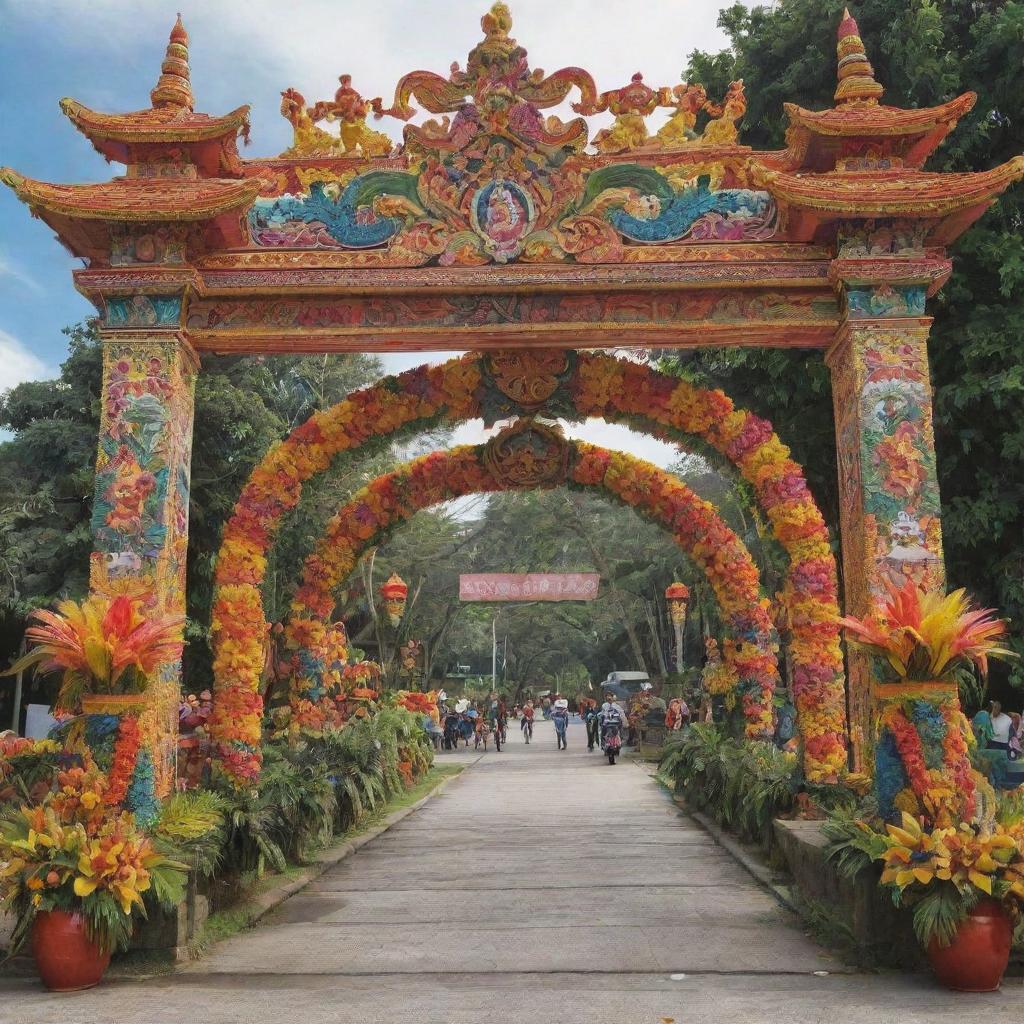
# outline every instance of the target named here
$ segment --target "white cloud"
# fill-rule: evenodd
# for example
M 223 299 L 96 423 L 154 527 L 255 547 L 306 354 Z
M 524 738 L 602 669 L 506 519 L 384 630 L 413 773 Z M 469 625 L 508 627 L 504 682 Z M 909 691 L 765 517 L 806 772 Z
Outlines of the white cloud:
M 7 256 L 4 252 L 0 249 L 0 278 L 10 278 L 28 288 L 35 293 L 42 293 L 43 289 L 37 281 L 26 271 Z
M 453 60 L 464 65 L 467 53 L 483 36 L 478 22 L 491 0 L 377 0 L 373 5 L 354 0 L 220 0 L 89 0 L 37 0 L 9 6 L 5 16 L 81 55 L 81 61 L 68 68 L 67 94 L 105 109 L 131 110 L 146 105 L 176 12 L 180 9 L 191 39 L 192 77 L 198 108 L 214 114 L 249 101 L 253 106 L 253 145 L 245 155 L 271 156 L 288 144 L 289 127 L 279 114 L 280 91 L 294 85 L 310 102 L 334 95 L 339 74 L 348 72 L 364 95 L 391 99 L 396 83 L 405 73 L 420 68 L 446 75 Z M 570 65 L 590 70 L 600 90 L 622 87 L 638 69 L 652 87 L 675 84 L 693 49 L 719 50 L 727 40 L 717 25 L 720 0 L 560 0 L 512 0 L 513 36 L 528 50 L 531 66 L 551 72 Z M 100 69 L 113 64 L 130 70 L 138 88 L 129 95 L 112 95 Z M 388 119 L 377 126 L 400 138 L 401 123 Z
M 0 393 L 26 381 L 43 379 L 53 374 L 50 368 L 41 360 L 26 348 L 24 344 L 7 332 L 0 330 Z

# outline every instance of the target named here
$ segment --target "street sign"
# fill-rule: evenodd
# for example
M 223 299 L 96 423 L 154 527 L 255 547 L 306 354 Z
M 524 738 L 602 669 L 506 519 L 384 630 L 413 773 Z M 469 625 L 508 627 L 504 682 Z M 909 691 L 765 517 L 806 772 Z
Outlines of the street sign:
M 470 602 L 523 601 L 590 601 L 598 596 L 600 577 L 598 573 L 492 573 L 488 574 L 460 574 L 460 600 Z

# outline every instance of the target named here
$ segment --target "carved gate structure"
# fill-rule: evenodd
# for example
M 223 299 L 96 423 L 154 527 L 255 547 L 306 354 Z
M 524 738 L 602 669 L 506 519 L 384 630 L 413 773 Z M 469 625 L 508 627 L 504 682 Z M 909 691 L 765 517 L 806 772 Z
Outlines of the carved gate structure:
M 976 100 L 970 93 L 935 108 L 907 110 L 886 106 L 852 16 L 839 26 L 837 86 L 833 108 L 815 112 L 787 103 L 786 149 L 759 153 L 737 141 L 746 101 L 740 81 L 718 103 L 697 84 L 651 87 L 638 74 L 623 87 L 600 91 L 589 73 L 573 66 L 545 76 L 512 37 L 509 10 L 499 2 L 482 18 L 483 38 L 447 77 L 419 70 L 400 79 L 391 102 L 363 99 L 345 74 L 333 99 L 310 105 L 292 88 L 282 93 L 282 112 L 294 125 L 294 146 L 275 159 L 241 159 L 236 140 L 248 137 L 248 106 L 218 117 L 195 112 L 184 27 L 175 24 L 149 109 L 104 115 L 66 98 L 61 109 L 104 157 L 127 171 L 103 184 L 49 185 L 3 168 L 0 177 L 86 266 L 74 272 L 75 286 L 97 306 L 104 346 L 103 408 L 97 470 L 91 586 L 101 593 L 144 584 L 164 609 L 183 611 L 194 384 L 202 353 L 391 352 L 461 350 L 481 353 L 486 374 L 500 364 L 511 377 L 505 414 L 557 413 L 556 386 L 539 400 L 522 389 L 584 350 L 740 346 L 818 348 L 832 371 L 840 477 L 843 568 L 847 611 L 862 614 L 887 579 L 944 582 L 927 350 L 927 302 L 951 273 L 947 248 L 1009 185 L 1024 176 L 1024 157 L 982 172 L 946 174 L 923 171 L 926 160 Z M 855 750 L 869 717 L 866 665 L 850 659 L 848 695 Z M 742 463 L 742 428 L 770 439 L 771 427 L 724 409 L 720 451 Z M 171 672 L 159 685 L 153 713 L 166 742 L 173 734 L 178 681 Z M 369 116 L 407 121 L 401 146 L 367 124 Z M 668 389 L 622 371 L 610 375 L 615 387 L 653 388 L 665 401 Z M 425 371 L 406 377 L 404 392 L 442 379 Z M 593 137 L 586 118 L 603 112 L 615 119 Z M 466 395 L 450 394 L 444 412 L 467 411 Z M 545 113 L 571 100 L 575 118 Z M 656 131 L 646 121 L 658 109 L 670 116 Z M 634 414 L 643 412 L 643 392 L 628 395 Z M 438 118 L 412 124 L 417 109 Z M 227 674 L 252 670 L 229 662 Z

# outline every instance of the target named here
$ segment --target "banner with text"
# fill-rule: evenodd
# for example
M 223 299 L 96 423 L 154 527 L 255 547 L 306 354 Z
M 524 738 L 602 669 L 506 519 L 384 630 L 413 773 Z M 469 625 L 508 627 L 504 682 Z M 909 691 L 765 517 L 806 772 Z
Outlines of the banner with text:
M 589 601 L 597 598 L 600 578 L 598 573 L 525 573 L 519 574 L 460 574 L 460 600 L 465 601 Z

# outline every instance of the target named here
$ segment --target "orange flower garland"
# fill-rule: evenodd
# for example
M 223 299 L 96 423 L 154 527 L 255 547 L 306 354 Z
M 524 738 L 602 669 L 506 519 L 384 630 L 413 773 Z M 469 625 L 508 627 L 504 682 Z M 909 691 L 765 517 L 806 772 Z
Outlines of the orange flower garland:
M 777 537 L 790 556 L 790 570 L 783 594 L 790 618 L 795 697 L 805 748 L 805 769 L 810 780 L 834 779 L 846 765 L 845 697 L 839 641 L 836 571 L 825 525 L 800 470 L 767 422 L 738 409 L 722 391 L 701 389 L 646 367 L 606 355 L 579 353 L 569 391 L 579 415 L 632 422 L 669 436 L 673 431 L 701 437 L 731 461 L 752 485 Z M 481 356 L 469 355 L 435 367 L 421 367 L 382 381 L 315 415 L 269 452 L 248 481 L 225 532 L 217 567 L 212 627 L 217 698 L 211 724 L 217 758 L 224 772 L 240 786 L 259 777 L 261 703 L 257 690 L 267 632 L 260 597 L 267 553 L 285 516 L 296 507 L 304 482 L 327 468 L 336 454 L 356 448 L 373 436 L 386 436 L 404 428 L 423 427 L 441 418 L 457 423 L 479 415 L 483 385 Z M 376 492 L 366 495 L 359 530 L 370 537 Z M 300 590 L 295 600 L 302 609 L 315 607 Z M 316 617 L 327 617 L 331 609 L 316 609 Z M 753 662 L 753 652 L 738 652 Z
M 779 673 L 767 601 L 760 596 L 758 572 L 741 540 L 723 523 L 713 506 L 698 497 L 678 479 L 652 465 L 625 454 L 574 441 L 570 480 L 578 485 L 603 488 L 672 531 L 674 539 L 706 573 L 717 596 L 724 619 L 734 635 L 724 645 L 731 678 L 741 694 L 750 738 L 770 737 L 774 724 L 772 700 Z M 332 518 L 316 551 L 306 561 L 302 584 L 292 605 L 294 616 L 285 629 L 290 642 L 316 634 L 316 615 L 333 606 L 332 592 L 351 571 L 359 555 L 379 532 L 421 509 L 467 494 L 498 489 L 499 485 L 481 462 L 482 447 L 464 447 L 425 456 L 369 484 Z

